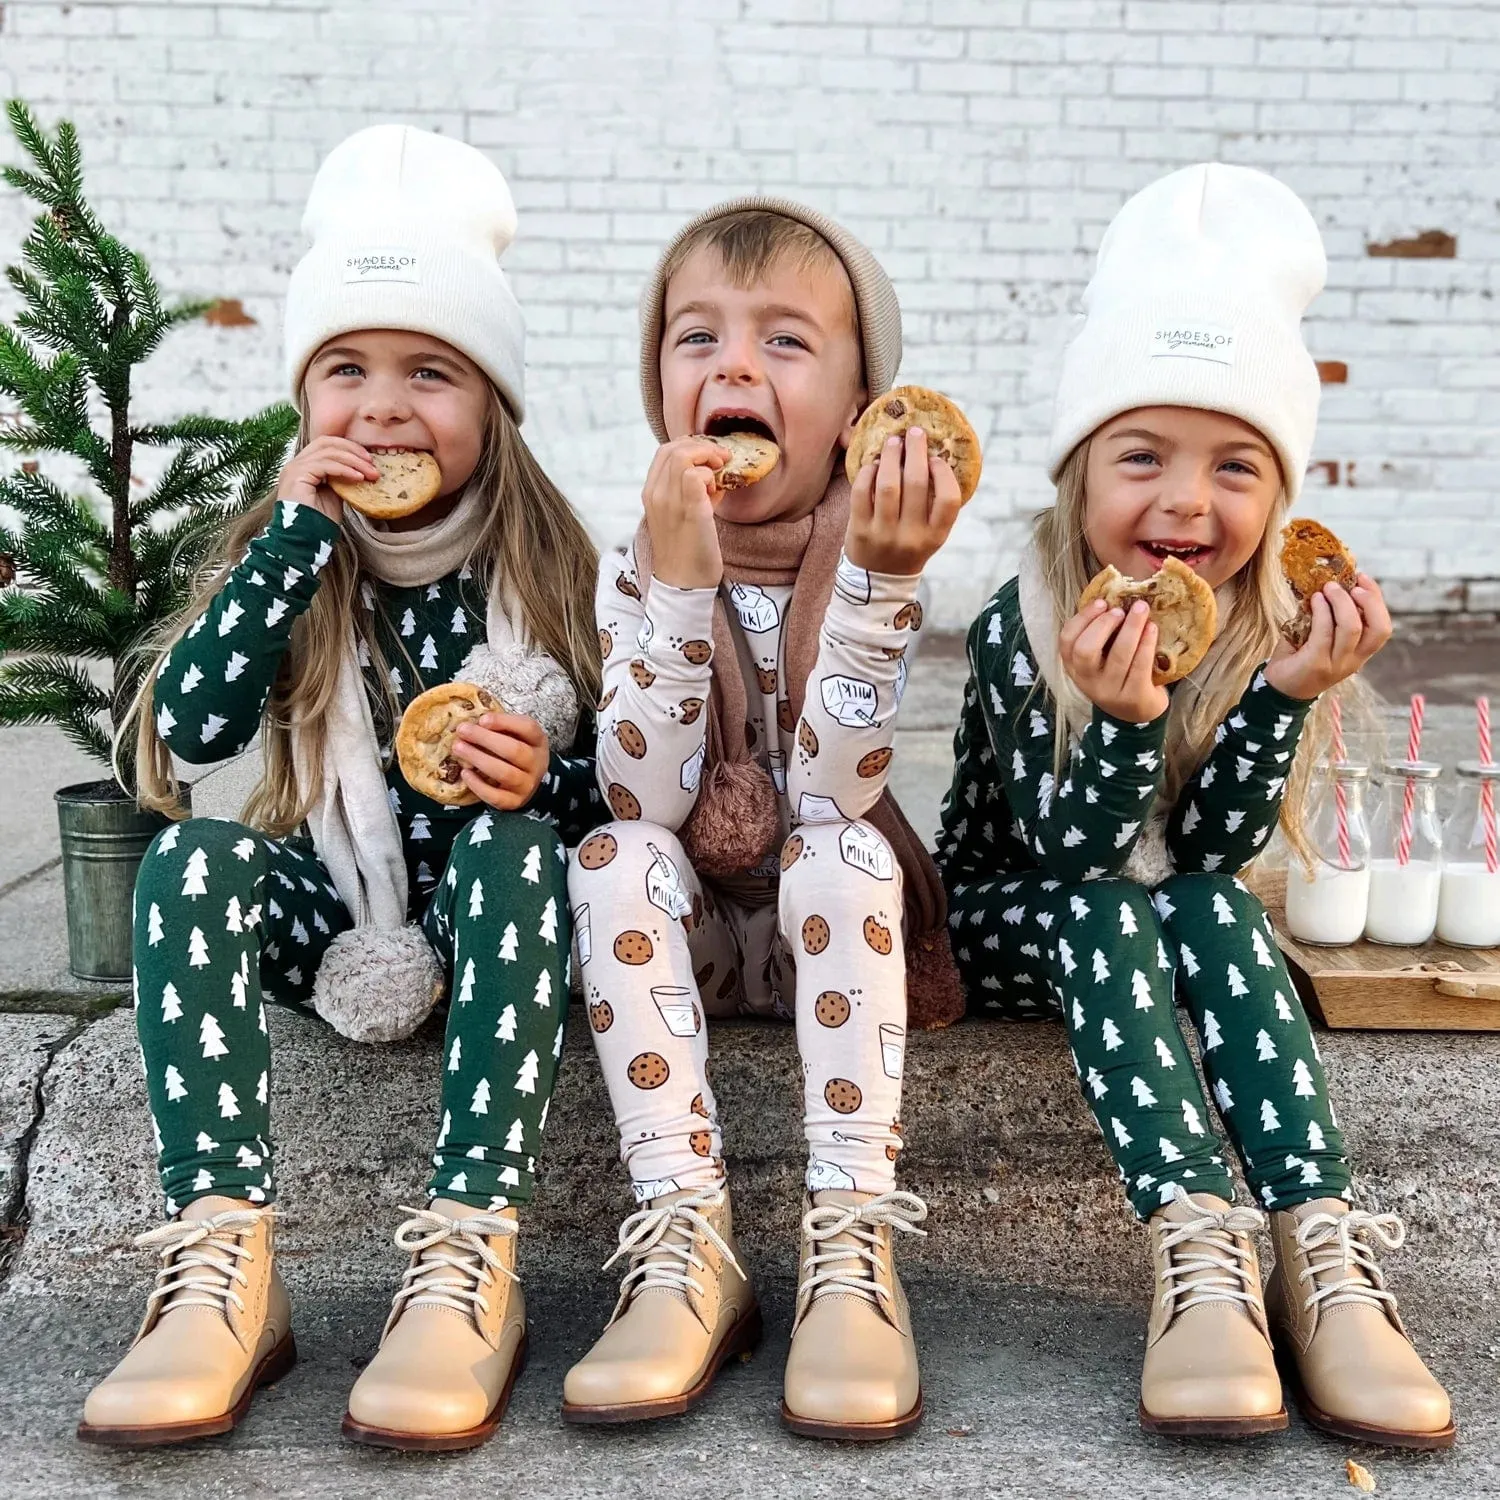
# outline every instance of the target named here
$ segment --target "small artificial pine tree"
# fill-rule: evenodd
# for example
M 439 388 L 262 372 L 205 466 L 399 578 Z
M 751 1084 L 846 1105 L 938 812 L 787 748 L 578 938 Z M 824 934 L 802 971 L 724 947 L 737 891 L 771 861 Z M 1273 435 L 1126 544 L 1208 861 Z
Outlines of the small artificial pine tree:
M 6 166 L 0 176 L 43 209 L 6 275 L 21 304 L 12 325 L 0 324 L 0 403 L 15 403 L 15 412 L 0 411 L 0 449 L 25 455 L 54 454 L 83 466 L 90 491 L 70 495 L 29 457 L 15 472 L 0 476 L 0 509 L 20 518 L 16 525 L 0 524 L 0 695 L 0 724 L 54 723 L 85 752 L 108 767 L 113 733 L 125 718 L 147 665 L 139 646 L 183 607 L 215 537 L 272 485 L 298 421 L 296 411 L 281 403 L 239 422 L 197 415 L 160 425 L 131 422 L 133 376 L 171 330 L 201 316 L 215 304 L 198 300 L 165 307 L 146 261 L 108 232 L 83 196 L 81 151 L 73 125 L 64 120 L 50 136 L 21 101 L 11 100 L 5 112 L 31 167 Z M 171 451 L 158 482 L 136 495 L 132 466 L 136 449 Z M 122 742 L 116 771 L 128 793 L 135 787 L 132 748 Z M 100 686 L 83 663 L 109 662 L 110 687 Z M 106 431 L 95 430 L 90 411 L 104 416 Z

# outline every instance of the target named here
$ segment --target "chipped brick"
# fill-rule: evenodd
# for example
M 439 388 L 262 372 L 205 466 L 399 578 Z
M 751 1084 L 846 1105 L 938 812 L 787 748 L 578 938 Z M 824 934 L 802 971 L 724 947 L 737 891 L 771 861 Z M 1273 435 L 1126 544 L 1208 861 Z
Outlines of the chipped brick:
M 246 312 L 240 299 L 218 299 L 202 314 L 205 322 L 217 327 L 242 327 L 255 325 L 257 320 Z
M 1344 361 L 1316 361 L 1317 373 L 1322 384 L 1343 384 L 1347 382 L 1348 374 L 1348 366 Z
M 1338 485 L 1340 478 L 1340 465 L 1338 461 L 1320 461 L 1310 464 L 1307 472 L 1309 480 L 1320 477 L 1326 486 L 1331 487 Z
M 1430 228 L 1412 237 L 1396 238 L 1383 242 L 1366 244 L 1366 256 L 1378 258 L 1432 259 L 1451 259 L 1456 257 L 1457 241 L 1455 236 L 1444 230 Z

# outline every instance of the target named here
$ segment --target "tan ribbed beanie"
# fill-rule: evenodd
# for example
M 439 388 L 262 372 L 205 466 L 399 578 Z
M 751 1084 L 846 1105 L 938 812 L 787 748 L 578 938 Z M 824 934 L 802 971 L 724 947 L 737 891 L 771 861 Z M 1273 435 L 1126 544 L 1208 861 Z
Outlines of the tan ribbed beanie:
M 843 226 L 814 208 L 781 197 L 747 196 L 730 200 L 708 209 L 685 224 L 663 252 L 640 300 L 641 346 L 640 374 L 643 403 L 650 428 L 662 443 L 668 440 L 663 418 L 659 365 L 666 283 L 663 269 L 682 243 L 708 223 L 745 211 L 774 213 L 806 225 L 824 239 L 845 268 L 854 291 L 868 393 L 872 398 L 891 388 L 902 354 L 901 313 L 893 285 L 873 254 Z

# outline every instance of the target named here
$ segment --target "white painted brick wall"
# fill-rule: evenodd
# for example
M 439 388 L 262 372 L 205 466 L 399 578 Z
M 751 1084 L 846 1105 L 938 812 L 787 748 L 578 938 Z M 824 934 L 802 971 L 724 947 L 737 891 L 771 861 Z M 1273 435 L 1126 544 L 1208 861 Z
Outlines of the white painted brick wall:
M 1500 150 L 1500 4 L 1393 0 L 1358 5 L 1228 0 L 656 0 L 209 0 L 5 0 L 0 9 L 0 89 L 81 126 L 95 199 L 175 292 L 241 298 L 256 326 L 182 332 L 152 366 L 145 404 L 160 413 L 204 407 L 230 414 L 276 395 L 278 301 L 298 249 L 299 208 L 320 155 L 353 128 L 392 117 L 461 136 L 490 152 L 512 181 L 522 226 L 508 264 L 530 323 L 528 436 L 603 540 L 630 530 L 650 447 L 635 391 L 635 296 L 664 238 L 691 212 L 729 194 L 757 188 L 798 195 L 841 216 L 877 250 L 896 281 L 906 312 L 906 376 L 945 388 L 968 409 L 986 443 L 985 484 L 935 565 L 937 621 L 960 627 L 1012 565 L 1030 513 L 1048 498 L 1041 462 L 1057 348 L 1104 225 L 1127 195 L 1164 171 L 1210 157 L 1273 171 L 1308 200 L 1330 248 L 1330 282 L 1308 325 L 1316 356 L 1348 363 L 1348 383 L 1327 387 L 1307 509 L 1328 518 L 1411 607 L 1494 600 L 1500 568 Z M 1453 259 L 1370 258 L 1366 245 L 1435 228 L 1457 237 Z M 0 254 L 10 259 L 24 223 L 21 203 L 0 196 Z

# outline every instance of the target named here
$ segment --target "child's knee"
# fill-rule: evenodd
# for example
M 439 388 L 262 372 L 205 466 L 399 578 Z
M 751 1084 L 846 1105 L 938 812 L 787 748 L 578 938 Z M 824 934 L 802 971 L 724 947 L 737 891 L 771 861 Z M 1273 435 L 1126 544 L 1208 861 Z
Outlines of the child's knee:
M 1122 878 L 1090 881 L 1057 892 L 1057 935 L 1084 935 L 1097 942 L 1103 937 L 1124 938 L 1145 932 L 1154 933 L 1159 930 L 1159 917 L 1151 895 L 1145 887 L 1134 881 Z
M 844 894 L 857 903 L 868 890 L 869 899 L 884 898 L 899 906 L 902 895 L 902 871 L 889 844 L 872 825 L 861 820 L 843 823 L 804 823 L 784 841 L 780 854 L 781 909 L 787 921 L 802 915 L 831 896 Z
M 234 820 L 211 818 L 195 818 L 172 824 L 152 839 L 137 873 L 136 889 L 138 897 L 155 897 L 165 894 L 175 898 L 183 894 L 184 876 L 190 864 L 194 875 L 245 873 L 247 885 L 263 871 L 264 847 L 258 832 Z
M 1265 914 L 1265 907 L 1236 876 L 1219 873 L 1187 873 L 1171 877 L 1157 888 L 1156 905 L 1164 926 L 1182 935 L 1194 927 L 1244 924 L 1261 921 Z
M 647 872 L 663 855 L 686 880 L 692 868 L 678 835 L 657 824 L 639 820 L 617 820 L 598 828 L 575 849 L 568 864 L 569 899 L 595 902 L 618 895 L 621 900 L 634 901 L 637 895 L 645 896 Z
M 555 829 L 550 823 L 518 813 L 492 813 L 478 816 L 456 838 L 448 859 L 461 880 L 473 876 L 533 880 L 547 884 L 553 877 L 552 872 L 563 872 L 565 865 L 565 850 Z

